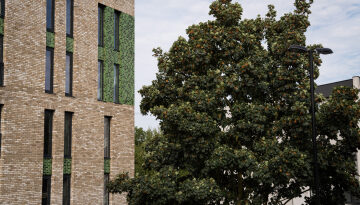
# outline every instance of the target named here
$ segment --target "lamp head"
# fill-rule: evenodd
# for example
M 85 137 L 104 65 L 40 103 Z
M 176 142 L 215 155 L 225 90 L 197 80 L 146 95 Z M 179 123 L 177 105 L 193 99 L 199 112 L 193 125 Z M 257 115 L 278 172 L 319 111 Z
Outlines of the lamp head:
M 308 52 L 308 49 L 305 47 L 297 45 L 291 45 L 288 49 L 289 51 L 296 52 L 304 53 Z
M 334 52 L 329 48 L 317 48 L 315 49 L 318 54 L 324 54 L 324 55 L 328 54 L 332 54 Z

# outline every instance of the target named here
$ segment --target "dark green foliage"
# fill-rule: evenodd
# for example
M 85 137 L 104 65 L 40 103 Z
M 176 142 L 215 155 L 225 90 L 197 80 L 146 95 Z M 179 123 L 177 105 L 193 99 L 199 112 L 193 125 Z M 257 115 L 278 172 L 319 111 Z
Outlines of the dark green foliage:
M 71 158 L 64 158 L 63 170 L 63 174 L 71 174 L 71 170 L 72 160 Z
M 46 158 L 44 158 L 43 161 L 43 175 L 51 175 L 52 173 L 52 159 Z
M 73 53 L 74 50 L 73 49 L 74 39 L 70 37 L 66 37 L 66 51 L 69 52 Z
M 103 60 L 104 64 L 104 101 L 109 102 L 113 102 L 114 82 L 114 64 L 120 64 L 119 89 L 119 102 L 122 104 L 134 105 L 134 18 L 127 14 L 121 12 L 119 25 L 120 31 L 120 51 L 114 50 L 114 9 L 109 7 L 105 7 L 104 14 L 104 47 L 99 47 L 98 52 L 98 59 Z
M 154 138 L 161 137 L 162 134 L 159 131 L 155 129 L 151 130 L 151 129 L 146 130 L 146 131 L 141 128 L 135 127 L 135 175 L 140 176 L 144 175 L 148 172 L 142 167 L 145 162 L 146 149 L 147 145 L 152 143 Z
M 51 32 L 46 32 L 46 46 L 49 47 L 54 48 L 55 46 L 55 34 Z
M 134 36 L 135 38 L 134 31 L 135 26 L 134 23 L 134 17 L 129 15 L 125 13 L 121 13 L 120 18 L 120 77 L 120 81 L 119 86 L 120 86 L 119 90 L 120 102 L 122 104 L 134 105 L 134 46 Z
M 121 173 L 109 186 L 113 194 L 126 192 L 129 204 L 237 204 L 284 204 L 289 200 L 299 196 L 313 184 L 309 74 L 308 69 L 308 56 L 287 51 L 289 46 L 295 44 L 305 46 L 309 49 L 322 45 L 306 45 L 305 33 L 310 24 L 308 18 L 312 1 L 295 0 L 295 10 L 277 19 L 274 6 L 270 6 L 265 18 L 247 19 L 241 20 L 242 7 L 230 0 L 215 0 L 210 7 L 210 14 L 215 15 L 215 20 L 193 25 L 186 30 L 189 39 L 181 37 L 175 41 L 169 51 L 164 53 L 160 48 L 153 51 L 157 58 L 159 71 L 152 85 L 143 87 L 140 92 L 143 98 L 140 107 L 143 114 L 150 113 L 160 120 L 161 134 L 146 142 L 143 167 L 146 175 L 138 175 L 132 179 Z M 328 100 L 318 94 L 315 99 L 318 104 L 317 119 L 320 170 L 321 198 L 322 204 L 344 204 L 344 191 L 350 192 L 356 196 L 360 196 L 360 190 L 353 155 L 360 147 L 360 131 L 358 125 L 360 117 L 360 105 L 357 101 L 358 91 L 354 89 L 341 87 L 336 89 Z M 321 61 L 318 55 L 314 55 L 315 69 L 315 77 L 318 78 Z M 313 197 L 305 199 L 307 204 L 313 204 Z

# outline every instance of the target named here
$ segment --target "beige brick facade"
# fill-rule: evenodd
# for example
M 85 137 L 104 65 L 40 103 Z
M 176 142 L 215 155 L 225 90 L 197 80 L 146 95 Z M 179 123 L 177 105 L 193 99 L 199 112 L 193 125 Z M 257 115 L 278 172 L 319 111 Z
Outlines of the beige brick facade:
M 73 81 L 73 97 L 65 97 L 65 57 L 66 52 L 65 11 L 66 0 L 55 0 L 55 38 L 54 61 L 54 94 L 44 93 L 45 71 L 46 27 L 46 0 L 7 0 L 6 5 L 6 12 L 4 24 L 4 87 L 0 87 L 0 102 L 3 106 L 1 118 L 1 129 L 2 135 L 0 165 L 0 204 L 41 204 L 43 165 L 44 122 L 44 109 L 55 109 L 53 121 L 52 151 L 51 204 L 62 204 L 64 145 L 64 111 L 74 112 L 72 123 L 72 162 L 71 185 L 71 204 L 103 204 L 104 150 L 104 116 L 112 116 L 111 123 L 111 165 L 110 178 L 123 171 L 128 172 L 133 176 L 134 170 L 134 107 L 130 105 L 124 105 L 107 102 L 101 102 L 97 100 L 97 79 L 98 51 L 97 36 L 98 2 L 134 16 L 134 0 L 74 0 L 74 26 Z M 109 204 L 126 204 L 125 197 L 118 195 L 111 195 Z

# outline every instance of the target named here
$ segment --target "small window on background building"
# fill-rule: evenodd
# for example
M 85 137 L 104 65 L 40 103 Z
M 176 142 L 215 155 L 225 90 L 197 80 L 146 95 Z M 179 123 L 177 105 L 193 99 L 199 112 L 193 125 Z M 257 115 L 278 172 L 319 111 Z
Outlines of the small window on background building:
M 65 116 L 64 133 L 64 158 L 71 158 L 71 153 L 72 129 L 72 121 L 73 113 L 71 112 L 65 112 Z
M 5 0 L 0 0 L 0 8 L 1 6 L 0 11 L 0 17 L 4 18 L 5 16 Z
M 103 46 L 104 30 L 103 26 L 104 24 L 104 6 L 100 4 L 98 6 L 98 45 L 102 47 Z
M 65 94 L 67 96 L 72 96 L 73 78 L 73 57 L 72 53 L 68 52 L 66 54 L 66 71 Z
M 119 66 L 118 64 L 114 64 L 114 96 L 113 94 L 114 98 L 114 100 L 113 98 L 114 103 L 119 103 Z
M 73 35 L 73 0 L 66 0 L 66 35 L 70 37 L 74 36 Z
M 52 156 L 52 135 L 53 119 L 53 115 L 54 111 L 52 110 L 45 110 L 44 123 L 44 154 L 43 152 L 44 158 L 51 158 Z
M 46 50 L 46 62 L 45 79 L 45 92 L 48 93 L 53 93 L 53 64 L 54 52 L 53 48 L 47 47 Z
M 55 11 L 54 13 L 55 7 L 55 0 L 47 0 L 46 3 L 46 25 L 47 31 L 54 32 L 54 15 Z
M 119 49 L 119 26 L 120 12 L 115 10 L 114 15 L 114 50 L 118 51 Z
M 71 187 L 71 176 L 70 174 L 67 174 L 63 175 L 63 203 L 61 204 L 66 205 L 70 205 L 70 201 Z
M 45 175 L 43 176 L 42 191 L 42 205 L 50 205 L 51 188 L 51 176 Z

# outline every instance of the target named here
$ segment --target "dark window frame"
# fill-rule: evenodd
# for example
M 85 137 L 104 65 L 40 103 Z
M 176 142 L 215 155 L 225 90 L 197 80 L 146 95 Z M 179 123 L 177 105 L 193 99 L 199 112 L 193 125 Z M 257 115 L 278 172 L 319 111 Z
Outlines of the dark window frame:
M 104 116 L 104 159 L 110 159 L 110 155 L 111 137 L 111 121 L 112 117 L 110 116 Z
M 66 0 L 66 35 L 67 37 L 71 37 L 72 39 L 73 35 L 73 28 L 74 12 L 74 0 L 68 0 Z M 68 5 L 69 1 L 70 1 L 71 4 L 70 9 L 70 13 L 68 17 Z M 68 33 L 68 26 L 70 26 L 70 33 Z M 68 23 L 68 18 L 70 18 L 69 22 Z M 70 25 L 67 24 L 70 23 Z
M 50 205 L 51 197 L 51 175 L 43 175 L 42 190 L 42 205 Z
M 114 64 L 114 85 L 113 90 L 114 88 L 113 93 L 113 102 L 117 104 L 119 104 L 119 82 L 120 68 L 119 64 Z
M 1 0 L 0 2 L 1 6 L 0 4 L 1 7 L 0 12 L 0 16 L 1 18 L 5 18 L 5 0 Z
M 103 93 L 104 89 L 104 62 L 102 60 L 98 60 L 98 91 L 97 98 L 100 102 L 101 101 L 104 99 L 104 91 Z
M 55 0 L 47 0 L 46 3 L 47 5 L 48 1 L 51 1 L 52 2 L 52 6 L 51 10 L 50 19 L 52 27 L 48 27 L 48 26 L 47 18 L 48 12 L 47 6 L 48 7 L 46 4 L 46 27 L 47 31 L 52 32 L 54 33 L 55 29 Z
M 71 175 L 69 174 L 64 174 L 63 177 L 63 197 L 62 204 L 65 205 L 70 205 L 71 197 Z
M 52 158 L 52 140 L 53 124 L 53 120 L 54 110 L 45 109 L 44 114 L 44 149 L 43 154 L 44 158 Z
M 65 111 L 64 120 L 64 158 L 71 159 L 72 137 L 72 124 L 73 112 L 69 112 Z
M 73 53 L 69 52 L 66 52 L 66 66 L 65 73 L 66 71 L 65 76 L 65 96 L 71 96 L 69 97 L 73 96 Z M 66 75 L 67 71 L 67 56 L 71 57 L 70 58 L 70 68 L 69 66 L 70 71 L 68 72 L 70 72 L 69 77 L 70 78 L 69 81 L 69 85 L 67 85 L 67 73 Z M 69 92 L 66 91 L 67 86 L 69 86 Z
M 107 186 L 108 182 L 109 184 L 110 179 L 109 174 L 104 174 L 104 189 L 103 204 L 105 205 L 109 205 L 109 192 Z
M 120 39 L 120 12 L 116 10 L 114 10 L 114 49 L 115 51 L 119 51 Z
M 1 130 L 2 122 L 2 118 L 3 106 L 5 105 L 1 104 L 0 105 L 0 156 L 1 158 L 2 144 L 2 128 Z
M 47 61 L 45 61 L 45 92 L 51 94 L 53 93 L 53 86 L 54 70 L 54 49 L 50 47 L 46 47 L 46 51 L 48 51 L 49 51 L 51 55 L 50 60 L 51 61 L 50 64 L 50 80 L 49 78 L 50 82 L 49 81 L 50 85 L 50 89 L 48 91 L 46 88 L 46 81 L 47 83 L 46 75 L 47 69 L 48 71 L 47 65 Z M 47 52 L 46 53 L 46 60 L 47 58 Z
M 3 35 L 0 35 L 0 86 L 4 86 L 4 70 L 3 55 Z
M 104 47 L 104 12 L 105 6 L 101 4 L 98 4 L 98 46 L 100 47 Z

